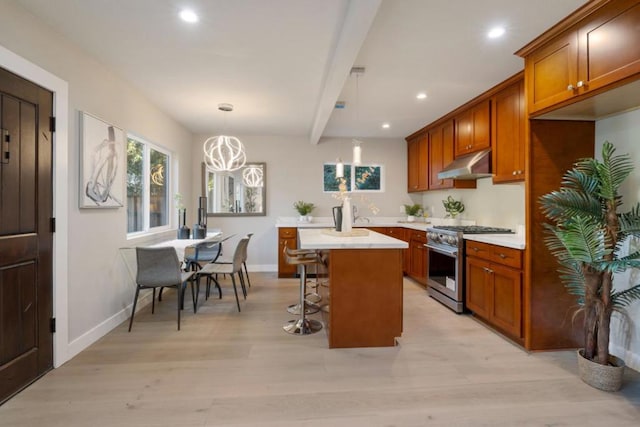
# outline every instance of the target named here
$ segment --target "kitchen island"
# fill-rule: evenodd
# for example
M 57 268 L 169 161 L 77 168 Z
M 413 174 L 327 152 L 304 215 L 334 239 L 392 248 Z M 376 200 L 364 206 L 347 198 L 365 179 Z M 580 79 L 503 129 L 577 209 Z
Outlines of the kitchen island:
M 392 346 L 396 345 L 396 338 L 401 336 L 403 311 L 403 289 L 402 250 L 409 246 L 406 242 L 369 230 L 367 235 L 350 237 L 328 235 L 326 229 L 298 229 L 299 249 L 312 249 L 322 251 L 326 266 L 327 286 L 321 287 L 323 319 L 325 323 L 330 348 L 371 347 Z

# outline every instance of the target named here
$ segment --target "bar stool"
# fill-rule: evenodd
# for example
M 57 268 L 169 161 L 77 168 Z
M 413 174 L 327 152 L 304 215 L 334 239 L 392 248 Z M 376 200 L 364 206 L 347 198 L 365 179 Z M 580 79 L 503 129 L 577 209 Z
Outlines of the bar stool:
M 319 258 L 316 252 L 302 251 L 296 251 L 285 247 L 284 251 L 286 262 L 293 265 L 298 265 L 300 270 L 300 308 L 305 307 L 306 286 L 307 266 L 319 263 Z M 316 333 L 322 329 L 322 325 L 319 321 L 312 319 L 307 319 L 305 314 L 308 314 L 306 309 L 299 309 L 299 319 L 291 320 L 282 327 L 287 333 L 298 335 L 306 335 Z
M 318 285 L 316 283 L 314 292 L 305 294 L 304 304 L 305 308 L 305 314 L 308 315 L 317 313 L 321 309 L 316 303 L 320 302 L 321 298 L 319 294 L 317 294 Z M 290 249 L 286 246 L 284 249 L 285 261 L 292 257 L 297 258 L 311 259 L 315 261 L 311 265 L 318 262 L 318 253 L 314 250 L 304 250 Z M 287 311 L 291 314 L 298 315 L 300 314 L 301 302 L 287 306 Z M 306 283 L 305 285 L 305 293 L 306 291 Z M 305 274 L 306 272 L 306 265 L 305 267 Z

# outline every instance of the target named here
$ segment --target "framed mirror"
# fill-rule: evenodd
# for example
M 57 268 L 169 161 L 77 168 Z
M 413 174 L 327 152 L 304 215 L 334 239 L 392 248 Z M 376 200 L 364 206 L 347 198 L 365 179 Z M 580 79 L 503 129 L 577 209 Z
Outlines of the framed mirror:
M 202 163 L 202 193 L 207 199 L 207 216 L 266 216 L 266 181 L 267 175 L 265 162 L 250 162 L 240 169 L 232 172 L 214 172 L 207 170 L 205 163 Z

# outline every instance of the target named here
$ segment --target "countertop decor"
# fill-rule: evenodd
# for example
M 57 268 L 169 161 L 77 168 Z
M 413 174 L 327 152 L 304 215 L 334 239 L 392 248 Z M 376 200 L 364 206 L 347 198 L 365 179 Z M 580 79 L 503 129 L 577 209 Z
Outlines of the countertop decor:
M 450 194 L 446 200 L 442 201 L 448 217 L 455 219 L 460 213 L 464 212 L 465 208 L 463 203 L 460 201 L 456 201 Z

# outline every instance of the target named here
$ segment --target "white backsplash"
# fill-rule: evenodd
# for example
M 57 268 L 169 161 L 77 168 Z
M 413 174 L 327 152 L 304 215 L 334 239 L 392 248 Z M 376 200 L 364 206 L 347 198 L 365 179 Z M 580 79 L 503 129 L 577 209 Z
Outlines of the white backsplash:
M 421 199 L 416 199 L 416 203 L 420 203 L 426 208 L 430 208 L 433 217 L 445 217 L 446 213 L 442 201 L 450 195 L 457 200 L 462 200 L 466 210 L 460 215 L 461 219 L 475 221 L 477 225 L 508 228 L 516 230 L 525 223 L 525 200 L 524 183 L 506 184 L 493 185 L 491 178 L 477 179 L 477 189 L 456 189 L 436 191 L 430 191 L 423 193 Z

